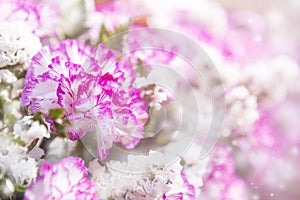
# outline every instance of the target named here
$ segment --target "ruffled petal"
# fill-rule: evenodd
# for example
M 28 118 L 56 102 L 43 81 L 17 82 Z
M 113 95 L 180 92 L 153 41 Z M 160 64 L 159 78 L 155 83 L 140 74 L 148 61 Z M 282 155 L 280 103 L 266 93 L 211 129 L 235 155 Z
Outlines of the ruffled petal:
M 32 200 L 35 199 L 94 199 L 98 199 L 96 195 L 96 189 L 94 185 L 87 177 L 88 173 L 86 168 L 84 165 L 84 161 L 80 158 L 71 157 L 67 157 L 56 163 L 51 164 L 46 162 L 42 166 L 40 171 L 40 175 L 36 182 L 32 183 L 26 191 L 25 194 L 24 199 Z

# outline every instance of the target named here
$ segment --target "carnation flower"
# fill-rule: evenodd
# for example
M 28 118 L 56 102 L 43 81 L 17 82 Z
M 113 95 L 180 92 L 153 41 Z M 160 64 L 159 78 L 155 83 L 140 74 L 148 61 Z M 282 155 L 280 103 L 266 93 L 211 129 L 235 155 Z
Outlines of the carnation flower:
M 29 186 L 25 193 L 24 199 L 28 200 L 39 199 L 98 199 L 96 195 L 96 190 L 92 182 L 87 178 L 88 174 L 87 170 L 82 159 L 73 157 L 67 157 L 56 163 L 50 164 L 52 163 L 45 162 L 41 168 L 39 176 L 36 181 Z
M 22 102 L 25 106 L 29 106 L 32 112 L 40 111 L 44 113 L 48 113 L 49 109 L 60 107 L 65 109 L 66 113 L 65 117 L 69 119 L 72 124 L 66 127 L 67 132 L 71 140 L 77 140 L 87 133 L 97 130 L 98 152 L 99 159 L 104 159 L 107 155 L 112 143 L 120 141 L 125 147 L 130 148 L 134 147 L 138 140 L 143 137 L 143 132 L 144 124 L 147 118 L 146 105 L 144 101 L 140 96 L 140 91 L 133 86 L 134 76 L 131 72 L 132 68 L 125 66 L 119 66 L 117 59 L 111 51 L 104 46 L 100 45 L 97 51 L 87 46 L 82 42 L 71 40 L 67 40 L 57 45 L 44 47 L 33 59 L 26 75 L 25 86 L 22 96 Z
M 116 27 L 129 23 L 132 19 L 134 24 L 134 18 L 144 17 L 148 13 L 145 13 L 147 10 L 145 6 L 140 2 L 138 1 L 126 0 L 124 1 L 107 1 L 100 4 L 96 5 L 96 11 L 99 13 L 102 24 L 104 24 L 107 29 L 113 31 Z

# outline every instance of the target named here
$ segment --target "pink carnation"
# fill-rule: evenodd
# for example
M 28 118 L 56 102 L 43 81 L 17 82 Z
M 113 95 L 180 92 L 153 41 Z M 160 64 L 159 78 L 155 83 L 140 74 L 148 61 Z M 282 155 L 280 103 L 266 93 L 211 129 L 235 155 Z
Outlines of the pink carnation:
M 53 164 L 45 162 L 40 170 L 40 175 L 35 182 L 31 184 L 25 193 L 24 199 L 26 200 L 43 199 L 47 200 L 54 199 L 98 199 L 96 195 L 96 189 L 93 183 L 87 178 L 88 174 L 87 168 L 84 166 L 84 162 L 81 158 L 69 157 L 63 159 L 59 162 Z
M 71 121 L 73 125 L 65 127 L 71 140 L 77 140 L 87 133 L 99 128 L 101 133 L 97 135 L 98 149 L 98 153 L 99 159 L 103 159 L 107 156 L 113 142 L 120 142 L 127 148 L 133 148 L 143 136 L 143 132 L 144 124 L 147 118 L 146 107 L 145 101 L 140 96 L 140 91 L 133 86 L 134 79 L 134 75 L 131 67 L 125 65 L 125 62 L 120 66 L 115 55 L 106 47 L 100 45 L 97 50 L 86 46 L 83 42 L 71 40 L 67 40 L 57 45 L 44 47 L 32 60 L 25 79 L 25 87 L 22 94 L 22 103 L 30 108 L 32 112 L 40 111 L 47 114 L 49 109 L 60 107 L 65 109 L 66 113 L 65 117 Z

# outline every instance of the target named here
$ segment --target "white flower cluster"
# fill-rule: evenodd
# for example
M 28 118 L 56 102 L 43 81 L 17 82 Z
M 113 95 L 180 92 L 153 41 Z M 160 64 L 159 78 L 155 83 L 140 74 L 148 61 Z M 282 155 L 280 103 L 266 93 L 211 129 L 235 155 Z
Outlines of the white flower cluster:
M 227 93 L 226 98 L 227 111 L 226 126 L 224 129 L 223 135 L 225 136 L 229 136 L 231 134 L 243 134 L 243 131 L 247 131 L 259 117 L 257 109 L 257 100 L 256 96 L 252 95 L 246 87 L 242 86 L 238 86 L 233 88 Z
M 20 21 L 8 22 L 4 21 L 0 23 L 0 68 L 19 64 L 25 69 L 27 68 L 31 58 L 41 48 L 41 44 L 39 38 L 34 35 L 31 31 L 29 26 L 25 23 Z
M 244 134 L 254 123 L 259 117 L 258 112 L 258 100 L 256 94 L 253 94 L 248 87 L 248 85 L 243 81 L 245 80 L 244 75 L 242 68 L 235 63 L 227 60 L 221 55 L 220 51 L 213 47 L 208 45 L 204 45 L 204 47 L 211 59 L 212 59 L 222 78 L 223 85 L 225 90 L 225 95 L 226 113 L 225 126 L 222 134 L 226 137 L 235 134 Z M 254 75 L 253 78 L 257 78 Z
M 40 139 L 44 137 L 50 137 L 49 132 L 45 126 L 36 121 L 32 121 L 32 116 L 26 116 L 15 123 L 12 134 L 9 127 L 0 130 L 0 136 L 1 143 L 0 150 L 0 164 L 1 174 L 6 176 L 15 183 L 22 185 L 26 185 L 29 184 L 36 178 L 38 169 L 37 166 L 37 160 L 41 158 L 44 154 L 43 150 L 38 147 L 39 145 L 31 147 L 30 146 L 35 139 Z
M 30 157 L 27 153 L 27 149 L 26 147 L 22 147 L 16 144 L 10 144 L 6 149 L 1 148 L 0 155 L 0 166 L 1 172 L 2 174 L 6 174 L 9 178 L 15 182 L 15 183 L 23 185 L 29 184 L 36 178 L 38 169 L 36 160 Z M 5 139 L 1 137 L 1 142 Z
M 287 93 L 287 89 L 292 86 L 299 77 L 300 73 L 299 68 L 296 61 L 287 56 L 280 56 L 273 58 L 269 59 L 258 62 L 246 68 L 243 76 L 244 78 L 244 83 L 249 89 L 253 95 L 257 96 L 260 102 L 267 106 L 281 101 L 286 98 Z
M 98 189 L 98 194 L 101 199 L 114 199 L 118 200 L 125 199 L 155 199 L 162 198 L 162 196 L 168 192 L 172 194 L 172 190 L 184 184 L 181 175 L 182 166 L 178 161 L 167 167 L 163 162 L 163 158 L 162 154 L 150 152 L 149 156 L 128 156 L 128 162 L 111 161 L 107 164 L 107 168 L 99 164 L 97 160 L 90 162 L 89 170 L 92 175 L 92 180 L 96 185 Z
M 266 106 L 271 106 L 285 99 L 288 90 L 299 77 L 299 69 L 297 63 L 291 58 L 287 56 L 280 56 L 264 60 L 250 64 L 244 68 L 237 67 L 235 64 L 224 60 L 217 50 L 213 48 L 207 48 L 209 54 L 214 61 L 218 69 L 221 73 L 226 93 L 225 97 L 226 103 L 226 114 L 227 112 L 226 124 L 223 131 L 223 136 L 227 137 L 233 134 L 245 134 L 256 121 L 259 117 L 259 111 L 258 104 L 260 103 Z
M 26 116 L 14 124 L 13 131 L 11 127 L 10 128 L 9 120 L 5 120 L 3 124 L 1 124 L 0 135 L 1 146 L 0 147 L 0 177 L 2 184 L 1 192 L 5 192 L 2 197 L 10 198 L 15 189 L 15 188 L 10 186 L 13 184 L 22 187 L 26 187 L 32 183 L 36 179 L 38 172 L 38 167 L 40 159 L 44 154 L 44 150 L 42 150 L 39 146 L 42 137 L 50 137 L 49 133 L 46 127 L 38 122 L 32 120 L 32 116 Z M 10 115 L 5 117 L 9 118 L 15 117 L 14 114 Z M 14 107 L 10 104 L 14 103 L 10 102 L 9 107 Z M 6 108 L 8 107 L 3 107 L 5 112 Z M 38 139 L 36 144 L 34 140 Z

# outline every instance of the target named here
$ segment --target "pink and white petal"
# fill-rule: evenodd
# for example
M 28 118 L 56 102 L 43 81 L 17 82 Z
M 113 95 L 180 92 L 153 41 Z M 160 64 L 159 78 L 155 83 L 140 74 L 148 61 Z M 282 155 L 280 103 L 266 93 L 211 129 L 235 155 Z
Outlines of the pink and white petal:
M 72 124 L 66 126 L 66 130 L 71 140 L 77 140 L 90 131 L 94 129 L 96 121 L 93 119 L 86 118 L 80 114 L 79 113 L 76 117 L 76 114 L 73 114 L 69 116 L 68 117 Z
M 39 179 L 35 181 L 33 185 L 32 183 L 29 188 L 28 187 L 25 193 L 24 200 L 34 200 L 45 199 L 47 194 L 46 188 L 44 187 L 43 183 L 43 179 Z
M 106 159 L 106 158 L 109 154 L 109 150 L 111 149 L 113 142 L 113 138 L 111 138 L 107 136 L 102 135 L 98 135 L 97 140 L 97 155 L 99 160 L 103 160 Z
M 141 138 L 129 136 L 127 135 L 122 135 L 119 140 L 122 145 L 127 149 L 132 149 L 140 142 Z
M 68 55 L 69 59 L 70 60 L 75 64 L 81 64 L 81 65 L 86 62 L 86 60 L 90 58 L 89 56 L 93 53 L 94 50 L 90 47 L 86 46 L 83 41 L 70 40 L 66 40 L 65 42 L 61 44 L 61 49 L 62 47 L 65 51 L 66 55 Z
M 97 153 L 98 159 L 103 160 L 107 157 L 109 153 L 109 148 L 110 150 L 115 139 L 115 132 L 113 124 L 109 118 L 109 116 L 108 116 L 105 118 L 97 121 L 97 125 L 95 129 L 96 138 L 97 142 Z
M 116 64 L 118 60 L 118 59 L 114 52 L 109 49 L 103 45 L 101 44 L 99 44 L 96 51 L 95 56 L 96 60 L 98 61 L 98 65 L 101 67 L 102 73 L 103 74 L 108 73 L 113 74 L 115 73 L 113 73 L 116 68 Z
M 96 196 L 96 189 L 94 185 L 87 177 L 87 169 L 84 165 L 84 162 L 81 158 L 69 157 L 63 159 L 56 163 L 51 164 L 46 162 L 41 168 L 41 172 L 36 182 L 32 183 L 26 191 L 25 194 L 25 199 L 61 199 L 81 199 L 81 197 L 88 197 L 88 199 L 98 199 Z
M 31 92 L 23 91 L 25 92 L 21 95 L 23 96 L 23 100 L 29 98 L 31 102 L 31 103 L 30 107 L 32 112 L 35 112 L 40 111 L 44 113 L 46 113 L 51 109 L 59 107 L 57 100 L 56 89 L 57 91 L 58 84 L 57 82 L 49 81 L 43 81 L 45 82 L 40 82 L 38 83 L 33 87 Z
M 69 186 L 73 186 L 77 185 L 80 181 L 88 175 L 87 169 L 84 165 L 84 161 L 81 159 L 79 158 L 70 157 L 63 159 L 60 166 L 64 168 L 60 170 L 63 171 L 63 170 L 67 172 L 67 175 L 66 173 L 69 182 Z

